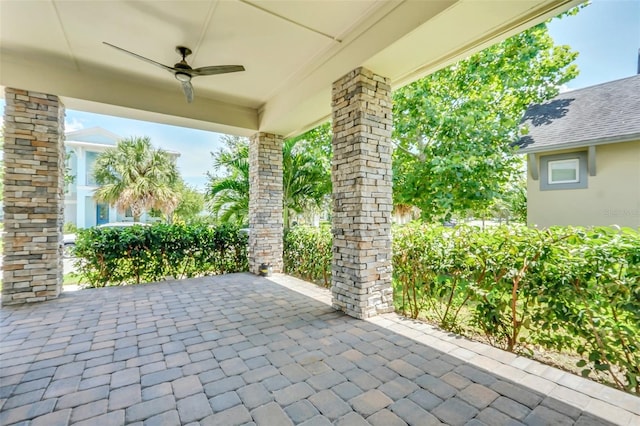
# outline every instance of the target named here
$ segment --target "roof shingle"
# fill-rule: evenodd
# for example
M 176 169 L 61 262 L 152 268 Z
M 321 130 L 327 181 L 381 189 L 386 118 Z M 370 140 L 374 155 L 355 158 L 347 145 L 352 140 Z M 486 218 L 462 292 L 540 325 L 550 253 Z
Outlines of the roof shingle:
M 605 143 L 621 142 L 640 139 L 640 74 L 630 77 L 560 94 L 550 101 L 529 107 L 520 123 L 529 127 L 529 134 L 520 138 L 515 144 L 520 147 L 520 152 L 535 152 Z

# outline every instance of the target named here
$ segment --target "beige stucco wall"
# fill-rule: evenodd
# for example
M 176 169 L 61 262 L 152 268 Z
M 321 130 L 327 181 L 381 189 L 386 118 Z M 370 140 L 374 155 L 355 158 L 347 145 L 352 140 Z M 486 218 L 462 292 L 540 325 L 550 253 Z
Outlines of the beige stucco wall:
M 588 176 L 588 189 L 554 190 L 540 191 L 540 180 L 533 180 L 528 172 L 528 224 L 540 227 L 547 227 L 556 225 L 603 226 L 615 225 L 640 228 L 640 141 L 596 146 L 596 176 Z M 536 156 L 538 171 L 540 166 L 540 157 L 544 155 L 539 153 Z M 547 154 L 557 154 L 570 151 L 554 151 Z

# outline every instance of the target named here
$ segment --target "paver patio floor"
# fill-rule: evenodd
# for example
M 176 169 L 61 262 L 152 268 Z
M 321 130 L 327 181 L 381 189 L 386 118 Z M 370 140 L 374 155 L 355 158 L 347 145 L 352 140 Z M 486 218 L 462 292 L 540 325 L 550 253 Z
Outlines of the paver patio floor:
M 331 309 L 329 291 L 283 275 L 266 278 L 245 274 L 232 275 L 64 293 L 58 300 L 33 305 L 1 308 L 0 424 L 50 425 L 222 425 L 251 424 L 275 426 L 293 424 L 318 425 L 430 425 L 434 424 L 479 425 L 640 424 L 640 399 L 521 357 L 439 331 L 427 325 L 406 320 L 392 313 L 368 321 L 356 320 Z

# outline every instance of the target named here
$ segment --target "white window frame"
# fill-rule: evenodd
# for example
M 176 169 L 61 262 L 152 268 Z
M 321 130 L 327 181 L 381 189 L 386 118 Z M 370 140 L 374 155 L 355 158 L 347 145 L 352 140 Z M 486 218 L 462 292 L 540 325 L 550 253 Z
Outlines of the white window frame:
M 550 185 L 565 184 L 576 183 L 580 182 L 580 158 L 568 158 L 564 159 L 552 160 L 548 162 L 548 184 Z M 553 180 L 553 169 L 558 170 L 553 166 L 561 163 L 567 163 L 568 167 L 564 167 L 561 169 L 570 169 L 572 164 L 576 176 L 575 179 L 563 180 Z

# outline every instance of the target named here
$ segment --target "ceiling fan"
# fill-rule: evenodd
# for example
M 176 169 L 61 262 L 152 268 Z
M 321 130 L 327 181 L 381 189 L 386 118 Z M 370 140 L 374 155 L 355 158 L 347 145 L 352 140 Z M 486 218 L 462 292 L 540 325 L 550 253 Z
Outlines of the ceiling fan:
M 183 91 L 189 104 L 193 101 L 194 94 L 191 79 L 197 76 L 204 76 L 229 73 L 244 71 L 246 69 L 241 65 L 226 65 L 208 66 L 193 69 L 186 61 L 186 57 L 192 53 L 190 48 L 182 46 L 177 46 L 175 50 L 183 58 L 172 67 L 165 65 L 142 56 L 119 47 L 103 41 L 104 44 L 114 48 L 139 59 L 166 70 L 172 73 L 177 80 L 181 82 Z

